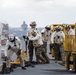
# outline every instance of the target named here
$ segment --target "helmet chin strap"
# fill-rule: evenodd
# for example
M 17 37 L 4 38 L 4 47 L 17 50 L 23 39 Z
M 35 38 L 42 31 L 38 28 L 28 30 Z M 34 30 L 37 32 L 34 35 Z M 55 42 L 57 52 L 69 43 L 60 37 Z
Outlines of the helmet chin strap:
M 10 42 L 14 42 L 15 40 L 15 36 L 12 40 L 12 38 L 9 38 L 9 40 Z

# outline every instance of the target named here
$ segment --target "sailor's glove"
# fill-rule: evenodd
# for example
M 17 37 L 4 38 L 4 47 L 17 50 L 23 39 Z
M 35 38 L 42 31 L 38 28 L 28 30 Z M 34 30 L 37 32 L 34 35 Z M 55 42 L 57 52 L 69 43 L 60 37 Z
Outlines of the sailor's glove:
M 35 38 L 36 34 L 35 31 L 34 33 L 33 31 L 32 36 L 34 36 Z
M 63 42 L 61 42 L 61 45 L 63 45 Z
M 6 55 L 4 58 L 6 62 L 8 58 L 8 57 Z
M 61 36 L 57 36 L 58 40 L 60 37 Z
M 8 50 L 12 49 L 11 48 L 11 46 L 9 44 Z
M 24 39 L 27 37 L 23 36 Z
M 30 40 L 28 39 L 30 38 L 26 37 L 27 40 Z
M 43 32 L 40 34 L 45 34 Z
M 30 39 L 26 36 L 23 36 L 24 39 L 28 40 Z
M 17 53 L 19 56 L 21 53 L 21 49 L 19 49 Z

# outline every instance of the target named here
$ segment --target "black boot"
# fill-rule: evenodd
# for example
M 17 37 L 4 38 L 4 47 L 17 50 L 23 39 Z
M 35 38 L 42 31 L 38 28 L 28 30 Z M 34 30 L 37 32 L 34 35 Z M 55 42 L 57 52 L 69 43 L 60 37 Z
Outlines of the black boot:
M 10 68 L 7 68 L 6 70 L 6 74 L 10 74 L 11 70 L 10 72 Z
M 9 69 L 11 70 L 9 71 L 14 72 L 14 69 L 12 68 Z
M 26 70 L 26 68 L 24 67 L 20 67 L 24 70 Z
M 0 72 L 1 75 L 3 73 L 1 72 Z

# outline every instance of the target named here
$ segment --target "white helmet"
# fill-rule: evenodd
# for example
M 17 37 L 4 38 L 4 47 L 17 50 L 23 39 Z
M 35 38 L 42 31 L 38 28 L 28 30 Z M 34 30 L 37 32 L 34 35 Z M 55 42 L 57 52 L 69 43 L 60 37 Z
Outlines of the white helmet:
M 30 26 L 36 26 L 36 22 L 34 21 L 33 20 L 30 24 Z
M 71 26 L 70 27 L 69 25 L 65 27 L 66 29 L 69 28 L 70 30 Z
M 63 23 L 63 25 L 62 23 L 63 27 L 67 28 L 66 27 L 70 25 L 68 24 Z
M 62 30 L 62 27 L 60 26 L 57 27 L 59 28 L 57 29 Z
M 51 29 L 49 25 L 45 26 L 45 29 L 50 30 Z
M 58 27 L 59 26 L 54 26 L 54 30 L 56 30 Z
M 61 31 L 62 29 L 62 27 L 60 26 L 56 26 L 55 29 L 57 31 Z

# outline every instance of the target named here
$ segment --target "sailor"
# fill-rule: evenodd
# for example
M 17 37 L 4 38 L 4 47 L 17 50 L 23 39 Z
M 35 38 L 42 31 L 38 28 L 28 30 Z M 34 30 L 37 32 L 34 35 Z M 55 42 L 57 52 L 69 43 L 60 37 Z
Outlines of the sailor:
M 2 73 L 4 73 L 3 67 L 3 63 L 7 64 L 6 65 L 5 70 L 6 68 L 6 73 L 8 74 L 9 73 L 7 60 L 9 60 L 8 57 L 8 47 L 7 46 L 8 42 L 8 38 L 4 37 L 6 36 L 1 36 L 0 49 L 0 62 L 2 65 L 1 69 L 2 67 Z
M 75 30 L 75 26 L 71 26 L 71 29 Z
M 8 38 L 9 40 L 8 44 L 8 48 L 9 52 L 8 57 L 9 61 L 8 59 L 8 66 L 10 69 L 11 65 L 10 63 L 12 55 L 13 55 L 15 52 L 17 56 L 20 60 L 21 67 L 24 71 L 25 70 L 27 69 L 23 66 L 25 66 L 24 60 L 22 58 L 21 54 L 22 44 L 20 39 L 12 34 L 10 34 Z
M 63 32 L 61 27 L 59 26 L 58 25 L 55 29 L 55 32 L 52 33 L 51 40 L 54 47 L 55 55 L 55 59 L 57 63 L 58 60 L 62 60 L 64 63 L 64 52 L 63 43 L 65 39 L 65 37 L 64 32 Z
M 4 22 L 0 22 L 0 69 L 1 73 L 4 73 L 5 70 L 7 74 L 8 72 L 9 74 L 8 69 L 8 65 L 7 61 L 8 57 L 8 46 L 7 48 L 8 41 L 8 37 L 7 39 L 9 28 L 8 24 Z
M 36 54 L 36 49 L 33 45 L 33 41 L 29 39 L 28 38 L 28 46 L 29 54 L 29 58 L 30 64 L 33 60 L 33 54 L 34 56 L 33 52 L 34 54 L 34 48 L 35 50 L 35 56 Z M 27 37 L 30 38 L 32 35 L 32 31 L 35 30 L 39 30 L 36 28 L 36 24 L 37 25 L 35 21 L 33 21 L 30 23 L 30 27 L 31 27 L 28 31 L 27 33 Z
M 50 38 L 51 33 L 50 28 L 51 27 L 47 26 L 41 31 L 42 37 L 42 38 L 44 45 L 46 54 L 47 52 L 47 43 Z
M 32 33 L 32 35 L 33 36 L 29 37 L 30 38 L 28 39 L 33 41 L 33 46 L 35 47 L 37 51 L 36 50 L 37 62 L 39 63 L 50 63 L 49 59 L 45 51 L 45 50 L 42 39 L 41 34 L 42 33 L 40 33 L 36 30 L 35 29 Z M 42 62 L 40 62 L 40 61 L 41 61 Z
M 0 45 L 0 74 L 2 71 L 2 64 L 1 53 L 1 43 Z
M 75 35 L 75 31 L 76 30 L 72 29 L 69 25 L 65 27 L 66 29 L 66 34 L 69 35 Z

